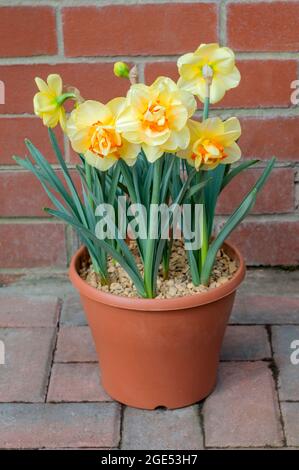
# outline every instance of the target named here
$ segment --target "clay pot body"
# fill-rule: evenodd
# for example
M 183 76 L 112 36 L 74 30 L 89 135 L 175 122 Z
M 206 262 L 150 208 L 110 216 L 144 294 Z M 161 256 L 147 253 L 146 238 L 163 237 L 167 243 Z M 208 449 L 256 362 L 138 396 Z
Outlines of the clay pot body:
M 246 274 L 244 261 L 238 250 L 226 243 L 225 250 L 237 261 L 238 269 L 231 280 L 221 286 L 203 293 L 173 299 L 142 299 L 121 297 L 102 292 L 88 285 L 78 274 L 82 258 L 86 253 L 85 248 L 81 247 L 73 257 L 70 268 L 70 277 L 73 284 L 79 292 L 95 343 L 99 360 L 103 387 L 113 399 L 130 406 L 146 409 L 154 409 L 161 406 L 171 409 L 186 406 L 201 400 L 211 393 L 216 383 L 220 351 L 225 330 L 232 308 L 236 290 Z

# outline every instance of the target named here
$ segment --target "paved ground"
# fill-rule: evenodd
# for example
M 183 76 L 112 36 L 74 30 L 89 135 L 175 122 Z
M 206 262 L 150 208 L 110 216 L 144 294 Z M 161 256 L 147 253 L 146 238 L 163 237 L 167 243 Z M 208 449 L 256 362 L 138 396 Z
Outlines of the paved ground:
M 112 401 L 101 387 L 95 353 L 90 334 L 76 294 L 64 276 L 58 281 L 47 279 L 23 281 L 0 289 L 0 339 L 5 343 L 5 364 L 0 366 L 0 448 L 110 448 L 133 449 L 201 449 L 206 448 L 299 447 L 299 365 L 293 365 L 290 359 L 292 342 L 299 339 L 299 271 L 292 272 L 256 269 L 250 270 L 238 297 L 223 346 L 218 385 L 214 393 L 205 401 L 190 407 L 173 411 L 166 410 L 144 411 L 126 407 Z

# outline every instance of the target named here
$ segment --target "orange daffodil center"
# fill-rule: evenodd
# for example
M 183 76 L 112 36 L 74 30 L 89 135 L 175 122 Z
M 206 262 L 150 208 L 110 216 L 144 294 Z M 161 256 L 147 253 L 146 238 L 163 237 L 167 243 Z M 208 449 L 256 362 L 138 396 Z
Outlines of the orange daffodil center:
M 196 102 L 192 94 L 178 88 L 177 84 L 170 79 L 165 77 L 160 77 L 150 86 L 139 84 L 132 85 L 127 95 L 126 102 L 124 109 L 119 115 L 116 121 L 116 128 L 130 143 L 140 144 L 148 160 L 153 162 L 162 156 L 164 152 L 175 152 L 180 149 L 184 149 L 188 146 L 190 139 L 190 134 L 187 123 L 188 118 L 192 116 L 196 108 Z
M 73 110 L 67 122 L 67 134 L 70 139 L 73 149 L 79 153 L 83 153 L 88 163 L 102 171 L 106 171 L 120 159 L 124 159 L 128 165 L 134 165 L 141 146 L 128 142 L 116 129 L 115 124 L 118 114 L 123 110 L 125 102 L 125 98 L 115 98 L 105 105 L 99 102 L 90 100 L 86 101 Z
M 117 156 L 118 154 L 118 150 L 122 145 L 122 140 L 120 134 L 118 134 L 113 126 L 105 126 L 99 121 L 91 126 L 89 131 L 90 139 L 90 145 L 89 150 L 102 158 L 106 157 L 113 153 Z
M 219 118 L 209 118 L 202 123 L 189 119 L 188 126 L 190 130 L 190 143 L 187 149 L 177 152 L 181 158 L 187 159 L 190 165 L 194 166 L 198 170 L 209 170 L 214 168 L 220 164 L 232 163 L 238 160 L 241 155 L 240 149 L 236 142 L 241 133 L 240 124 L 237 118 L 233 118 L 223 121 Z

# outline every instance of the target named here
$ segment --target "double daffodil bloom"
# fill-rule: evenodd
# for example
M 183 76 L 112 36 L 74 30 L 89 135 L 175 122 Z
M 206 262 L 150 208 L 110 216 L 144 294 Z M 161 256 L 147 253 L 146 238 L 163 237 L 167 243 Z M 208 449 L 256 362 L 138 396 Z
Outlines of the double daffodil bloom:
M 235 57 L 233 51 L 227 47 L 219 47 L 217 43 L 211 44 L 201 44 L 194 53 L 188 53 L 180 57 L 177 63 L 180 76 L 178 84 L 181 88 L 190 92 L 197 96 L 203 102 L 206 95 L 206 83 L 203 72 L 204 67 L 211 71 L 212 79 L 210 90 L 210 102 L 215 103 L 221 100 L 227 90 L 237 87 L 240 81 L 240 75 L 239 71 L 235 65 Z
M 35 94 L 33 101 L 35 114 L 43 119 L 43 124 L 48 127 L 54 128 L 59 122 L 63 130 L 65 130 L 66 118 L 66 114 L 63 105 L 64 101 L 69 98 L 75 96 L 71 93 L 63 93 L 63 86 L 61 77 L 57 74 L 50 74 L 47 78 L 47 82 L 38 77 L 34 78 L 39 91 L 39 92 Z
M 239 120 L 234 117 L 224 121 L 217 117 L 207 119 L 201 123 L 190 119 L 188 122 L 191 137 L 188 149 L 178 152 L 178 156 L 185 159 L 198 170 L 212 170 L 220 164 L 232 163 L 238 160 L 241 156 L 241 150 L 235 141 L 241 136 L 241 130 Z
M 188 119 L 195 112 L 196 106 L 196 102 L 192 94 L 178 88 L 177 84 L 170 79 L 165 77 L 159 77 L 150 87 L 143 84 L 136 84 L 132 85 L 127 95 L 125 108 L 120 114 L 116 121 L 116 129 L 129 141 L 136 144 L 141 144 L 148 161 L 153 162 L 162 156 L 164 152 L 173 152 L 187 147 L 189 143 L 190 137 L 189 129 L 186 125 Z
M 105 105 L 99 102 L 91 100 L 86 101 L 73 110 L 67 122 L 67 134 L 75 151 L 84 155 L 88 163 L 102 171 L 106 171 L 120 159 L 124 159 L 129 166 L 133 165 L 140 150 L 140 145 L 130 143 L 115 129 L 115 120 L 124 107 L 125 102 L 125 98 L 115 98 Z

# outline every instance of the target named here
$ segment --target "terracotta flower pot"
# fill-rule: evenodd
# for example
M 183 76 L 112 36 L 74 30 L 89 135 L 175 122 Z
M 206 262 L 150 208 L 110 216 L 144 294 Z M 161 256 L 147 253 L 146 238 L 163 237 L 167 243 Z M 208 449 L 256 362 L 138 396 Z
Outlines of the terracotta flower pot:
M 82 259 L 86 252 L 84 247 L 80 248 L 72 259 L 69 273 L 71 281 L 80 293 L 81 299 L 94 339 L 99 359 L 103 386 L 109 395 L 120 402 L 137 408 L 152 409 L 161 406 L 171 409 L 186 406 L 201 400 L 211 393 L 215 386 L 221 346 L 225 330 L 232 308 L 236 290 L 245 276 L 245 266 L 243 258 L 237 249 L 226 243 L 226 250 L 237 262 L 238 268 L 233 278 L 223 285 L 207 292 L 173 299 L 134 299 L 117 296 L 102 292 L 88 285 L 77 273 Z

